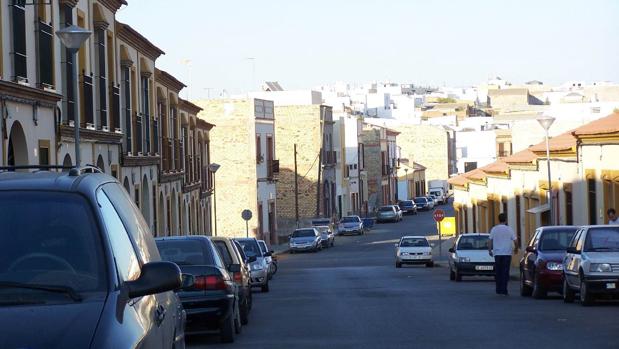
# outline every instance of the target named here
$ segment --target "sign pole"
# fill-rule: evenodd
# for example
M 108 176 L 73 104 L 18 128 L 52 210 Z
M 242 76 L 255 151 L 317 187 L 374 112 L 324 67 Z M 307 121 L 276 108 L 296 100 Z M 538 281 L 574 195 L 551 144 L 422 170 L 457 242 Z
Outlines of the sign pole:
M 246 219 L 246 238 L 248 238 L 248 222 Z
M 438 227 L 439 245 L 439 258 L 442 258 L 442 244 L 441 223 L 439 222 L 437 222 Z

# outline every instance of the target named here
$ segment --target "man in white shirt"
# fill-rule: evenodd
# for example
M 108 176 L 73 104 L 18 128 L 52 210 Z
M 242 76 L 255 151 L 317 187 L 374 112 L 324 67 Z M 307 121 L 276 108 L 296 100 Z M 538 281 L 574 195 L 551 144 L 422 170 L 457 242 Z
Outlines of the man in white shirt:
M 498 215 L 499 224 L 493 227 L 490 233 L 488 246 L 489 254 L 495 258 L 495 271 L 496 293 L 502 295 L 508 295 L 507 287 L 510 274 L 511 261 L 513 253 L 518 251 L 518 247 L 516 241 L 516 235 L 512 228 L 507 225 L 507 217 L 505 213 L 502 213 Z
M 616 216 L 616 212 L 614 208 L 609 208 L 607 211 L 608 220 L 608 224 L 611 225 L 619 225 L 619 217 Z

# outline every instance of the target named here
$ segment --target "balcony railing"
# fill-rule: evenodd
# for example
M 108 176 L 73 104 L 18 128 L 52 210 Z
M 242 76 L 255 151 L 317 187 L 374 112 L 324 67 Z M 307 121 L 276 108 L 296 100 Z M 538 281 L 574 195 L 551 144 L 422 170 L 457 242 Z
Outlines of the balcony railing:
M 38 42 L 39 52 L 38 56 L 39 70 L 40 75 L 39 78 L 40 87 L 53 87 L 53 53 L 52 49 L 53 41 L 53 28 L 48 24 L 39 20 L 38 23 Z
M 181 142 L 179 139 L 175 139 L 174 142 L 174 170 L 178 171 L 178 172 L 182 171 L 182 165 L 181 160 L 182 158 L 181 153 L 182 151 Z
M 83 91 L 84 103 L 84 115 L 85 117 L 83 122 L 87 126 L 94 127 L 93 95 L 94 90 L 93 85 L 93 80 L 92 76 L 86 75 L 85 72 L 82 76 Z

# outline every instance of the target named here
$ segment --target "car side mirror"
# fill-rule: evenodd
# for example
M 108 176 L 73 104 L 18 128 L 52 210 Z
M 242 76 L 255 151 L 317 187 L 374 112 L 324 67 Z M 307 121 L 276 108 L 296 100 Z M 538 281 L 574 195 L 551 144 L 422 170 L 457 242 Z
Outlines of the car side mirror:
M 151 262 L 143 265 L 141 271 L 140 277 L 133 281 L 124 282 L 127 290 L 127 294 L 129 298 L 135 298 L 164 292 L 178 289 L 183 285 L 183 281 L 179 267 L 175 264 L 171 262 L 160 262 Z
M 271 257 L 272 256 L 272 252 L 267 252 L 263 255 L 266 257 Z
M 452 247 L 451 249 L 450 247 L 448 251 L 451 253 L 455 253 L 455 249 Z
M 537 251 L 537 249 L 533 246 L 527 246 L 525 250 L 526 250 L 526 252 L 532 253 L 536 253 Z
M 241 271 L 241 265 L 239 264 L 230 264 L 228 268 L 228 271 L 231 273 L 237 273 Z
M 567 253 L 576 254 L 580 254 L 580 252 L 574 247 L 568 247 L 566 250 Z
M 395 245 L 396 248 L 400 246 L 399 245 L 397 242 Z
M 181 276 L 182 278 L 182 283 L 180 289 L 185 289 L 193 287 L 193 286 L 195 283 L 195 276 L 191 274 L 184 273 L 183 272 Z
M 247 258 L 247 263 L 252 263 L 256 261 L 257 259 L 257 257 L 255 256 L 251 256 Z

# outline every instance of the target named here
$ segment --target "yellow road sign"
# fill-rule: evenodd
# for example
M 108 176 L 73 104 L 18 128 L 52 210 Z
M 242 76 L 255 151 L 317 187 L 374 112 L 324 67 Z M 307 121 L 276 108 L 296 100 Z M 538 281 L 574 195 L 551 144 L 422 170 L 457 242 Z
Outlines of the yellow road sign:
M 444 217 L 444 218 L 441 222 L 436 224 L 440 224 L 440 231 L 442 236 L 455 236 L 456 232 L 456 228 L 455 217 Z

